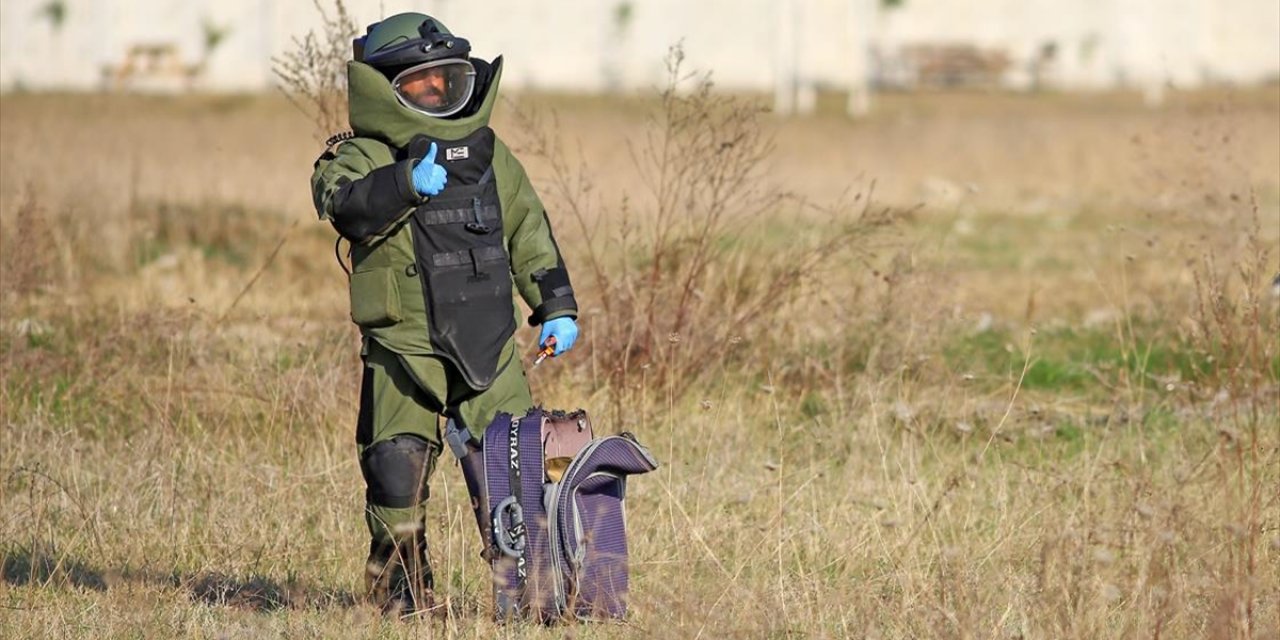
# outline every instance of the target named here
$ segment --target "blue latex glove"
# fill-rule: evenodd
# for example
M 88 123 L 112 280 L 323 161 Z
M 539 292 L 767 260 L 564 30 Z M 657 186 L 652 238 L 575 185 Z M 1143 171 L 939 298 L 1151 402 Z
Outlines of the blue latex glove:
M 538 344 L 543 346 L 550 337 L 555 337 L 556 341 L 554 356 L 559 356 L 572 347 L 579 333 L 579 329 L 574 319 L 567 316 L 546 321 L 542 326 L 541 333 Z
M 447 175 L 445 169 L 435 162 L 437 151 L 436 143 L 432 142 L 425 156 L 414 168 L 412 172 L 413 187 L 421 196 L 433 196 L 438 194 L 444 187 L 447 181 Z

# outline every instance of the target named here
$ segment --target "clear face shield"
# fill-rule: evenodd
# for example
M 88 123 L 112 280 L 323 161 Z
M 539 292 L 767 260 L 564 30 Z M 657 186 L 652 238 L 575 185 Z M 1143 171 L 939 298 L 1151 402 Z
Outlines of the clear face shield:
M 404 106 L 433 117 L 445 117 L 456 113 L 465 107 L 471 98 L 475 86 L 476 72 L 469 60 L 454 58 L 428 62 L 408 68 L 396 75 L 392 82 L 397 97 Z

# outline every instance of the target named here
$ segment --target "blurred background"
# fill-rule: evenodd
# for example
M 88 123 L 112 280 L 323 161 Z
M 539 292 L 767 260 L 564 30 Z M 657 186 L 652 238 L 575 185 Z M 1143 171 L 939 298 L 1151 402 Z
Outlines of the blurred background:
M 412 9 L 438 16 L 472 38 L 480 56 L 508 55 L 507 86 L 592 93 L 644 91 L 662 82 L 667 47 L 682 41 L 691 67 L 715 70 L 717 84 L 725 89 L 775 93 L 779 110 L 811 111 L 817 90 L 847 93 L 854 113 L 867 108 L 867 91 L 947 87 L 983 87 L 1016 91 L 1139 88 L 1157 102 L 1166 87 L 1182 89 L 1276 81 L 1280 74 L 1280 5 L 1270 0 L 989 0 L 966 2 L 935 0 L 568 0 L 551 4 L 514 1 L 355 1 L 346 4 L 360 28 L 383 16 Z M 294 39 L 319 26 L 321 17 L 313 3 L 296 0 L 193 0 L 188 2 L 7 0 L 1 8 L 0 89 L 44 89 L 178 91 L 193 88 L 209 91 L 260 91 L 272 87 L 271 60 L 289 50 Z

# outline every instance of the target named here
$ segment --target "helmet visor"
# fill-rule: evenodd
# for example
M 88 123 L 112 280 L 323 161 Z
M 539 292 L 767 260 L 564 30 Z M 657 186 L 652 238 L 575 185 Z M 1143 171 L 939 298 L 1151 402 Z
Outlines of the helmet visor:
M 405 106 L 431 116 L 442 117 L 456 113 L 468 103 L 474 89 L 476 73 L 474 67 L 468 60 L 456 58 L 429 62 L 411 67 L 397 74 L 392 82 L 397 97 Z

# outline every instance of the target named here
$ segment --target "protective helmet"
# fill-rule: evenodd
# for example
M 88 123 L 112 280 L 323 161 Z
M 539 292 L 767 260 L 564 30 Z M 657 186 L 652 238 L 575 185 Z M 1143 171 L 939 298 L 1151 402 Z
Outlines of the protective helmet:
M 398 100 L 407 108 L 435 117 L 446 117 L 461 111 L 470 101 L 476 85 L 476 70 L 469 58 L 471 48 L 467 40 L 453 35 L 438 20 L 420 13 L 402 13 L 387 18 L 368 27 L 366 35 L 354 43 L 356 58 L 382 72 L 390 80 Z

